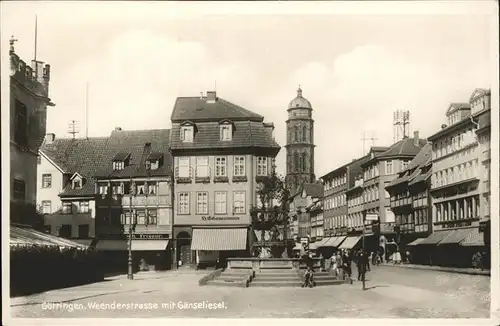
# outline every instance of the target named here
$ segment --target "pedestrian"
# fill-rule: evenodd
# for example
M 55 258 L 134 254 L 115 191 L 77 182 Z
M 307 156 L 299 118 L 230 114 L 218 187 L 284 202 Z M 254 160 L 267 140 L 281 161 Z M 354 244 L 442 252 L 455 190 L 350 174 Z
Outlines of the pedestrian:
M 367 265 L 367 261 L 368 259 L 366 253 L 365 253 L 361 250 L 358 257 L 358 263 L 357 261 L 358 267 L 358 280 L 363 281 L 365 280 L 366 271 Z
M 365 253 L 366 257 L 366 267 L 367 271 L 371 271 L 370 266 L 370 260 L 368 255 L 366 254 Z M 370 255 L 371 257 L 371 252 Z
M 409 251 L 407 249 L 406 254 L 406 262 L 407 264 L 411 264 L 411 255 Z
M 335 253 L 331 256 L 330 260 L 331 258 L 331 266 L 332 270 L 336 273 L 336 276 L 338 276 L 337 268 L 338 270 L 337 261 L 337 255 Z
M 342 267 L 344 271 L 344 275 L 348 275 L 347 276 L 350 280 L 352 273 L 352 266 L 351 268 L 352 261 L 350 255 L 346 252 L 344 252 L 342 258 L 342 263 L 343 263 Z
M 472 264 L 474 268 L 481 269 L 482 272 L 484 268 L 482 262 L 482 256 L 480 252 L 477 252 L 473 255 L 472 260 Z

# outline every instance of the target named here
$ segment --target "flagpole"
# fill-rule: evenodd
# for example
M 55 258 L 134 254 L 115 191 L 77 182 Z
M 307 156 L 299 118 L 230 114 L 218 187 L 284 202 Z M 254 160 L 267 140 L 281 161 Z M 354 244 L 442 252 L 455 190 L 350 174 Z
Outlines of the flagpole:
M 34 61 L 38 60 L 37 59 L 37 14 L 35 17 L 35 32 L 34 43 L 35 41 L 34 48 Z

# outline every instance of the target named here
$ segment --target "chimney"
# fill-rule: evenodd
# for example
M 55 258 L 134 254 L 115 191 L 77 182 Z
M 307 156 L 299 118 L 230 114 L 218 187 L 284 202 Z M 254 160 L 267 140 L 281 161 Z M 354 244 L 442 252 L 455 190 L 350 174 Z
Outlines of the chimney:
M 45 144 L 48 144 L 53 143 L 53 142 L 55 138 L 55 134 L 53 133 L 48 133 L 47 135 L 46 133 L 45 140 Z
M 216 96 L 216 92 L 214 91 L 207 91 L 207 103 L 215 103 L 217 98 Z
M 418 147 L 420 146 L 419 132 L 418 131 L 414 131 L 414 145 Z
M 122 128 L 120 127 L 115 127 L 115 129 L 113 130 L 118 131 L 122 131 Z
M 273 139 L 274 139 L 274 123 L 265 123 L 265 122 L 263 123 L 264 127 L 268 133 L 269 136 Z

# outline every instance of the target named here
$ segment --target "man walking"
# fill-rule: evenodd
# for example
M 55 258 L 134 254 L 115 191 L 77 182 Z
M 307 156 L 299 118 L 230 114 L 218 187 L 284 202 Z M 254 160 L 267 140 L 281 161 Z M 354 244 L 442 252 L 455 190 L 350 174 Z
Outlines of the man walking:
M 358 280 L 361 281 L 365 280 L 365 276 L 367 269 L 367 265 L 368 265 L 367 261 L 368 259 L 366 254 L 362 249 L 359 254 L 357 263 L 358 271 Z

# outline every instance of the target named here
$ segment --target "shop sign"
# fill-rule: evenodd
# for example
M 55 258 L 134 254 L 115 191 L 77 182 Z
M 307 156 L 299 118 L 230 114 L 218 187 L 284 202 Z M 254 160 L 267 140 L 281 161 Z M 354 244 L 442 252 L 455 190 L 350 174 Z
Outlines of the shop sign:
M 132 237 L 132 239 L 139 239 L 150 240 L 169 239 L 169 234 L 133 234 Z
M 251 219 L 249 214 L 236 215 L 207 215 L 183 214 L 176 213 L 174 217 L 174 225 L 230 225 L 243 225 L 247 226 L 251 223 Z
M 234 220 L 238 221 L 240 220 L 240 216 L 201 216 L 202 221 L 234 221 Z
M 392 224 L 383 223 L 381 224 L 380 225 L 380 232 L 383 233 L 394 233 L 394 225 Z
M 450 222 L 444 223 L 442 224 L 442 228 L 458 228 L 462 227 L 471 226 L 472 224 L 472 222 L 470 221 L 453 221 L 455 222 Z
M 366 221 L 378 221 L 378 215 L 376 214 L 366 214 Z

